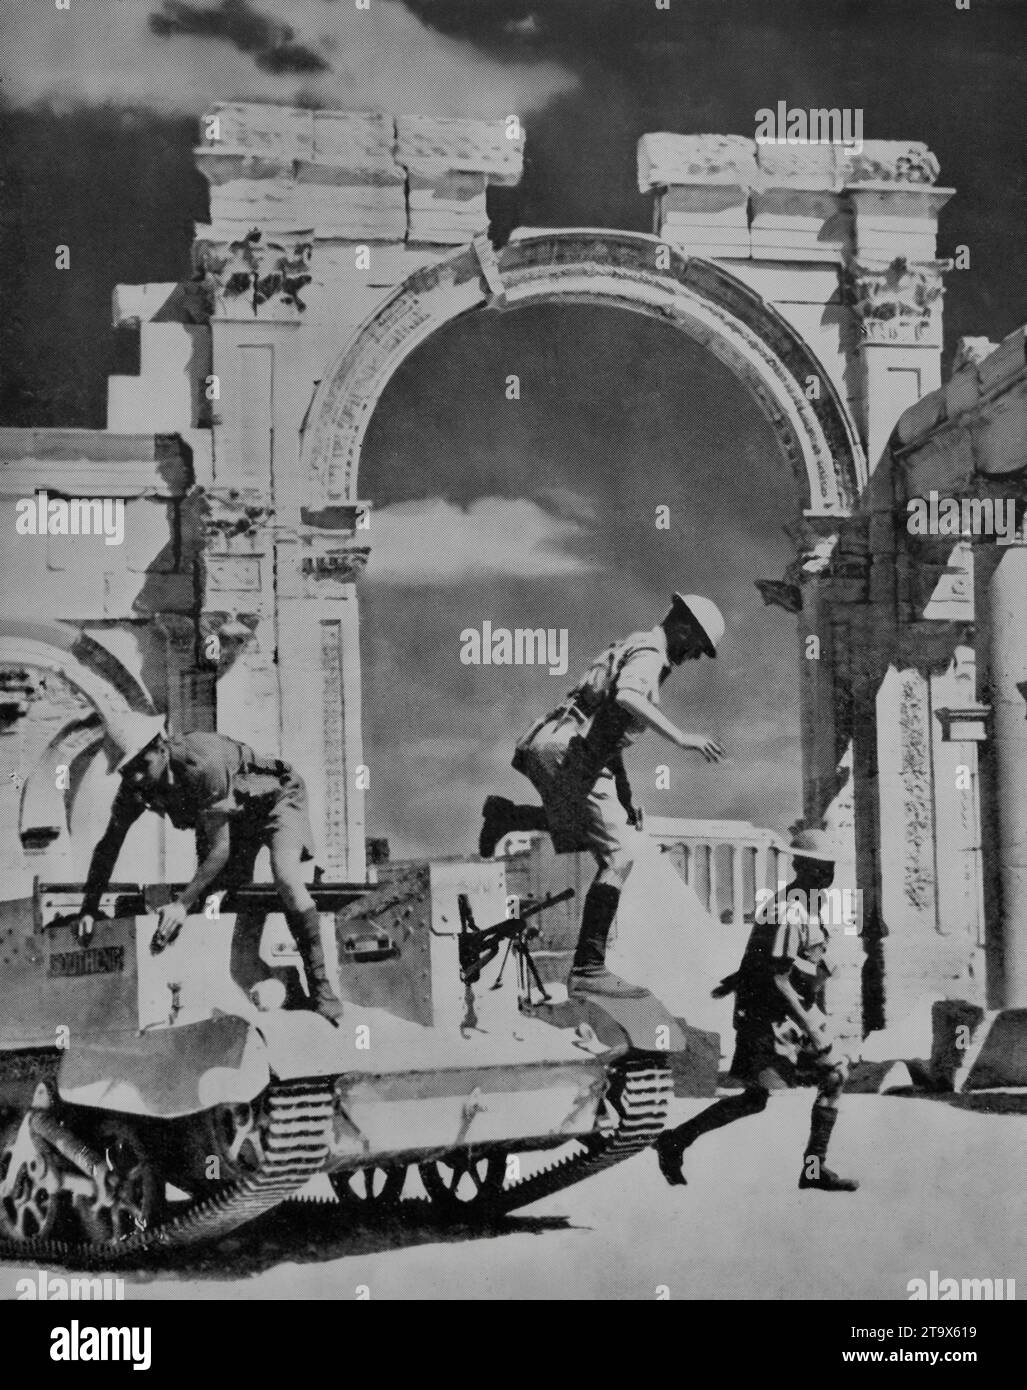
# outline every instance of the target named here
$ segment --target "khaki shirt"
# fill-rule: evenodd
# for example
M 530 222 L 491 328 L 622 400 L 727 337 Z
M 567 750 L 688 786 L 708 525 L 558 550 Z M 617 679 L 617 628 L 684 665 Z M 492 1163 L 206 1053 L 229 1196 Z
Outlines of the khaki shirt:
M 611 645 L 593 664 L 580 683 L 571 693 L 571 697 L 586 715 L 595 713 L 594 738 L 598 744 L 620 750 L 630 745 L 647 727 L 639 718 L 616 704 L 614 695 L 628 690 L 636 692 L 652 704 L 659 705 L 660 687 L 672 668 L 667 653 L 666 636 L 662 627 L 658 626 L 651 631 L 634 633 L 622 641 Z
M 232 821 L 245 820 L 266 811 L 266 803 L 281 795 L 281 779 L 255 768 L 252 750 L 233 739 L 215 733 L 189 732 L 169 739 L 169 764 L 164 778 L 157 787 L 136 788 L 123 781 L 112 804 L 111 819 L 123 825 L 133 823 L 146 809 L 167 817 L 176 828 L 202 830 L 211 822 L 225 819 Z

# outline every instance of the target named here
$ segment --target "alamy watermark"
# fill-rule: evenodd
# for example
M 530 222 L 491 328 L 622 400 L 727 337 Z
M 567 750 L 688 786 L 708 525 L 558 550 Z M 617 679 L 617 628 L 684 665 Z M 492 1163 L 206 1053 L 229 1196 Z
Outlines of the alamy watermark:
M 823 927 L 841 927 L 845 935 L 861 935 L 863 918 L 862 890 L 836 887 L 807 890 L 793 888 L 787 891 L 784 881 L 779 881 L 776 889 L 762 888 L 756 891 L 754 919 L 756 923 L 778 925 L 788 921 L 788 909 L 798 907 L 810 919 L 816 919 Z
M 909 1280 L 906 1287 L 910 1301 L 925 1300 L 952 1301 L 960 1300 L 975 1301 L 1015 1301 L 1015 1278 L 965 1278 L 939 1277 L 938 1270 L 931 1270 L 927 1279 L 917 1277 Z
M 19 535 L 103 535 L 105 545 L 111 546 L 123 544 L 125 529 L 125 501 L 120 498 L 50 498 L 46 490 L 40 490 L 34 497 L 19 499 L 16 504 L 17 516 L 15 528 Z
M 50 1356 L 52 1361 L 131 1361 L 134 1370 L 148 1371 L 151 1365 L 152 1333 L 150 1327 L 95 1327 L 81 1324 L 74 1318 L 68 1327 L 56 1327 L 52 1330 Z
M 755 140 L 757 144 L 814 145 L 835 145 L 860 153 L 863 147 L 863 108 L 789 108 L 785 100 L 779 100 L 775 108 L 760 108 L 755 114 Z
M 480 631 L 474 628 L 464 628 L 460 634 L 460 662 L 465 665 L 547 665 L 552 675 L 565 675 L 568 670 L 568 629 L 518 628 L 493 627 L 491 620 L 485 620 Z
M 911 535 L 932 536 L 994 536 L 1000 544 L 1011 544 L 1017 537 L 1016 501 L 1012 498 L 946 497 L 932 489 L 926 497 L 911 498 L 907 503 L 907 530 Z
M 16 1283 L 16 1299 L 32 1301 L 64 1301 L 69 1300 L 114 1301 L 125 1300 L 125 1282 L 122 1278 L 107 1276 L 100 1278 L 54 1276 L 42 1269 L 30 1276 L 22 1277 Z

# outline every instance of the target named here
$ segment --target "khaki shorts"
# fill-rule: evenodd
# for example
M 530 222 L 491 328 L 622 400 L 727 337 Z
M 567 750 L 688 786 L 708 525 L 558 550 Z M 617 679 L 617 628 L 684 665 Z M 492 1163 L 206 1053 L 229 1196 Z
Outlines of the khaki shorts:
M 615 863 L 626 873 L 636 854 L 637 834 L 617 796 L 614 776 L 604 768 L 597 776 L 588 764 L 583 744 L 566 720 L 554 720 L 542 725 L 529 740 L 520 745 L 513 765 L 531 781 L 542 799 L 556 853 L 591 851 L 601 864 Z

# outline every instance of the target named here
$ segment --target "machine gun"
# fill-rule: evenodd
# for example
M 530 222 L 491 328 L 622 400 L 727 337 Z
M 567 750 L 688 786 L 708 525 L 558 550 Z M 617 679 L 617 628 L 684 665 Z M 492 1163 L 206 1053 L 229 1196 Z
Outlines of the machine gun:
M 529 918 L 574 896 L 574 889 L 568 888 L 557 894 L 549 894 L 538 900 L 528 900 L 528 906 L 521 904 L 517 916 L 483 929 L 476 927 L 468 896 L 464 893 L 458 896 L 460 927 L 458 946 L 461 982 L 469 988 L 478 981 L 484 968 L 497 956 L 505 941 L 507 948 L 497 978 L 491 988 L 500 989 L 507 962 L 512 952 L 517 962 L 519 991 L 522 999 L 531 1002 L 531 985 L 536 987 L 544 1002 L 550 999 L 531 954 L 529 942 L 539 936 L 538 927 L 526 925 Z

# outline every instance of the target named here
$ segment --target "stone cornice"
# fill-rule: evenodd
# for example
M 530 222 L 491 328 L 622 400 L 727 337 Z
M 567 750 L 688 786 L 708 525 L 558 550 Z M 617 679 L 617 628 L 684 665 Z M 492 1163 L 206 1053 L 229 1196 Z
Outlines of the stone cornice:
M 47 429 L 0 429 L 0 495 L 26 496 L 42 488 L 54 494 L 95 497 L 184 496 L 193 482 L 188 449 L 177 436 L 112 434 L 105 431 Z
M 487 229 L 486 186 L 518 184 L 523 164 L 524 133 L 516 119 L 482 121 L 308 110 L 251 103 L 217 104 L 201 123 L 203 142 L 195 151 L 196 165 L 211 185 L 211 229 L 198 229 L 198 240 L 236 247 L 258 228 L 265 239 L 295 243 L 301 233 L 309 243 L 338 241 L 404 244 L 463 244 Z M 294 280 L 306 271 L 291 271 Z
M 663 188 L 699 185 L 730 185 L 756 190 L 781 188 L 836 192 L 865 188 L 895 192 L 921 193 L 929 188 L 939 195 L 939 205 L 952 191 L 932 189 L 939 172 L 937 159 L 922 141 L 863 141 L 860 149 L 827 143 L 762 142 L 747 136 L 657 132 L 644 134 L 638 142 L 638 184 L 643 193 Z
M 961 366 L 945 386 L 923 397 L 901 415 L 895 427 L 891 451 L 895 460 L 906 460 L 930 442 L 940 446 L 946 438 L 967 430 L 972 434 L 976 469 L 983 474 L 998 476 L 1018 472 L 1027 466 L 1027 448 L 1023 445 L 1027 434 L 1027 327 L 1020 327 L 987 355 L 972 351 L 966 352 Z M 994 429 L 996 405 L 1011 412 L 1006 429 Z M 987 466 L 990 453 L 992 468 Z

